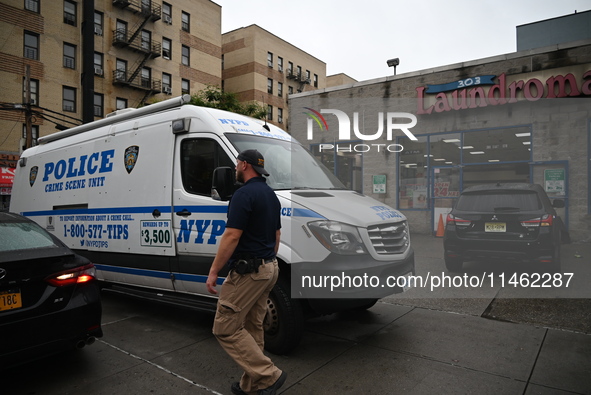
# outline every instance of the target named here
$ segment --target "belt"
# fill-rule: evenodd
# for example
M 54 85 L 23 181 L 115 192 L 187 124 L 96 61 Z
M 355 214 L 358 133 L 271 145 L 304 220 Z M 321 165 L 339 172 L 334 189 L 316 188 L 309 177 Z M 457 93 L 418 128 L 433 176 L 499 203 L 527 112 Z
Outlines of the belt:
M 272 258 L 262 259 L 263 258 L 247 259 L 240 259 L 230 265 L 230 269 L 235 271 L 240 274 L 245 274 L 254 272 L 258 273 L 258 269 L 261 265 L 274 262 L 276 260 L 276 256 Z

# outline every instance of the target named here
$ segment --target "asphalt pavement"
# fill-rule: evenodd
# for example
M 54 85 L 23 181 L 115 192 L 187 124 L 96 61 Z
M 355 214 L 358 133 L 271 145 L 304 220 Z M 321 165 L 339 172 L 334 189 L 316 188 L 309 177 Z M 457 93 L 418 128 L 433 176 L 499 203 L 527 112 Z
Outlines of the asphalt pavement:
M 522 292 L 496 282 L 490 287 L 453 287 L 432 289 L 424 285 L 404 294 L 383 299 L 369 310 L 335 314 L 312 319 L 308 322 L 301 345 L 288 356 L 270 355 L 277 365 L 289 374 L 281 394 L 591 394 L 591 310 L 586 295 L 591 263 L 591 244 L 570 244 L 563 247 L 563 272 L 574 272 L 572 289 L 541 289 L 523 287 Z M 230 394 L 230 384 L 238 379 L 241 372 L 223 351 L 211 333 L 213 315 L 157 305 L 106 293 L 103 299 L 103 321 L 104 337 L 86 349 L 26 365 L 0 374 L 0 394 L 127 394 Z M 413 242 L 416 252 L 417 276 L 443 276 L 445 272 L 442 256 L 442 240 L 429 236 L 414 235 Z M 467 266 L 467 276 L 497 280 L 501 272 L 489 263 L 476 263 Z M 532 271 L 526 268 L 518 272 L 531 280 Z

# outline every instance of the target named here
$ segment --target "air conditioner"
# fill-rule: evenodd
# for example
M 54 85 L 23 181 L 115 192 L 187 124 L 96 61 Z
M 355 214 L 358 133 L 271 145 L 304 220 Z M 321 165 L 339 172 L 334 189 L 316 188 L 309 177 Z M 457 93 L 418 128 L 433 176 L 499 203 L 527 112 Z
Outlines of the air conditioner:
M 102 76 L 103 76 L 103 69 L 99 67 L 96 67 L 95 65 L 94 71 L 95 75 Z
M 166 94 L 171 95 L 172 93 L 172 88 L 169 86 L 164 86 L 163 88 L 163 92 Z
M 172 20 L 171 16 L 167 15 L 164 15 L 163 17 L 163 21 L 168 24 L 171 25 L 172 25 Z
M 97 36 L 101 36 L 103 35 L 103 31 L 101 27 L 97 26 L 94 26 L 94 34 L 99 35 Z

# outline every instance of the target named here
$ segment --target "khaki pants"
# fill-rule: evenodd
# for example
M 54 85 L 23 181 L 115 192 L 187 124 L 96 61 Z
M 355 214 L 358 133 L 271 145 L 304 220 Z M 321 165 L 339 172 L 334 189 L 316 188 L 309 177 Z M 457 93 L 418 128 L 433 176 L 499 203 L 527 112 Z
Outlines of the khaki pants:
M 282 373 L 263 352 L 264 346 L 264 339 L 263 322 L 267 309 L 267 300 L 270 292 L 277 281 L 279 269 L 276 260 L 260 266 L 258 272 L 241 275 L 232 270 L 222 285 L 212 332 L 224 349 L 244 371 L 240 383 L 241 390 L 248 393 L 267 388 L 274 384 Z

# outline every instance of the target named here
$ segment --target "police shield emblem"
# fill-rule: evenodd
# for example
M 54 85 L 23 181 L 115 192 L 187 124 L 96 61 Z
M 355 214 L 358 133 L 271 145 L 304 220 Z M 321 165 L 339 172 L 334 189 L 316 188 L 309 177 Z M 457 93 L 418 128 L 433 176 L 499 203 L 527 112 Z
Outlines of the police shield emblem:
M 38 172 L 38 166 L 33 166 L 30 170 L 29 178 L 30 186 L 32 187 L 35 182 Z
M 125 167 L 125 168 L 129 175 L 133 169 L 134 168 L 138 158 L 139 154 L 139 146 L 131 146 L 127 148 L 126 148 L 124 157 Z

